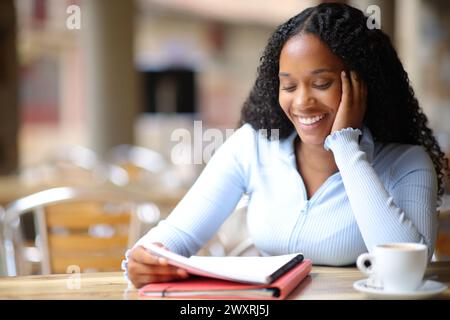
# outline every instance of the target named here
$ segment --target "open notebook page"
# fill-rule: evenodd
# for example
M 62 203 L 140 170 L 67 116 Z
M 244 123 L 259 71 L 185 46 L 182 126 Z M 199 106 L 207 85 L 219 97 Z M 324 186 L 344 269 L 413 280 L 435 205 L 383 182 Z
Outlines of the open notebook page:
M 275 274 L 279 276 L 303 260 L 303 256 L 297 253 L 293 254 L 275 256 L 259 257 L 222 257 L 194 256 L 187 258 L 166 250 L 155 245 L 151 245 L 146 248 L 152 254 L 166 258 L 170 264 L 184 269 L 192 274 L 233 281 L 257 284 L 269 284 L 276 278 L 272 277 Z M 283 272 L 276 272 L 283 268 Z

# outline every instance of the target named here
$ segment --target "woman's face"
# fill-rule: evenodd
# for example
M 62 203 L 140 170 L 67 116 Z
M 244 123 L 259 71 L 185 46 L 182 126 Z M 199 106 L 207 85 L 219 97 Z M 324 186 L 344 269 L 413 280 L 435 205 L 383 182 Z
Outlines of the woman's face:
M 345 67 L 343 61 L 331 52 L 328 48 L 317 36 L 309 34 L 301 34 L 290 38 L 283 47 L 280 55 L 279 68 L 279 78 L 280 82 L 279 93 L 279 103 L 283 110 L 294 125 L 301 139 L 302 143 L 314 145 L 323 145 L 325 139 L 330 133 L 342 95 L 340 73 Z

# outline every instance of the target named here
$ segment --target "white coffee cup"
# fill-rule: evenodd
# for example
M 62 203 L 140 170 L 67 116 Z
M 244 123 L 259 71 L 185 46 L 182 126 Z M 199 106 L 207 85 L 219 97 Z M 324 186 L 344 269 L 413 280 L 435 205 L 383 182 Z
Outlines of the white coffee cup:
M 357 266 L 360 271 L 370 277 L 367 282 L 374 286 L 381 287 L 384 291 L 395 292 L 399 292 L 414 291 L 421 285 L 426 269 L 428 261 L 427 252 L 427 245 L 416 243 L 391 243 L 389 244 L 383 244 L 375 246 L 373 252 L 360 255 L 357 260 Z M 369 267 L 365 264 L 369 262 Z

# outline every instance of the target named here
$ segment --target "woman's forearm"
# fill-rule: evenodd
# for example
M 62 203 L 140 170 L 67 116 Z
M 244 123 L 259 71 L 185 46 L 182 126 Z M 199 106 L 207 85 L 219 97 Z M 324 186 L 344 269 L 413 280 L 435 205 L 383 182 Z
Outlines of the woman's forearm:
M 335 133 L 326 139 L 326 147 L 332 150 L 343 181 L 350 204 L 358 224 L 361 233 L 368 249 L 371 250 L 375 244 L 390 242 L 424 242 L 433 250 L 436 225 L 435 218 L 437 190 L 429 187 L 437 184 L 432 170 L 418 169 L 405 174 L 399 181 L 393 183 L 394 189 L 387 190 L 368 160 L 365 152 L 361 150 L 358 140 L 361 131 L 348 128 Z M 398 206 L 403 203 L 406 207 Z

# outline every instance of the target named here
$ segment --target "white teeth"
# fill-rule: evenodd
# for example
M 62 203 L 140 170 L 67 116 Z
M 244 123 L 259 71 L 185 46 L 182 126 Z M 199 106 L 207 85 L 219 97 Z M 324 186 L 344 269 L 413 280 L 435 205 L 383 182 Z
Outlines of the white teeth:
M 311 125 L 319 121 L 325 117 L 325 115 L 324 114 L 316 116 L 307 118 L 303 117 L 297 117 L 298 121 L 302 124 L 307 125 Z

